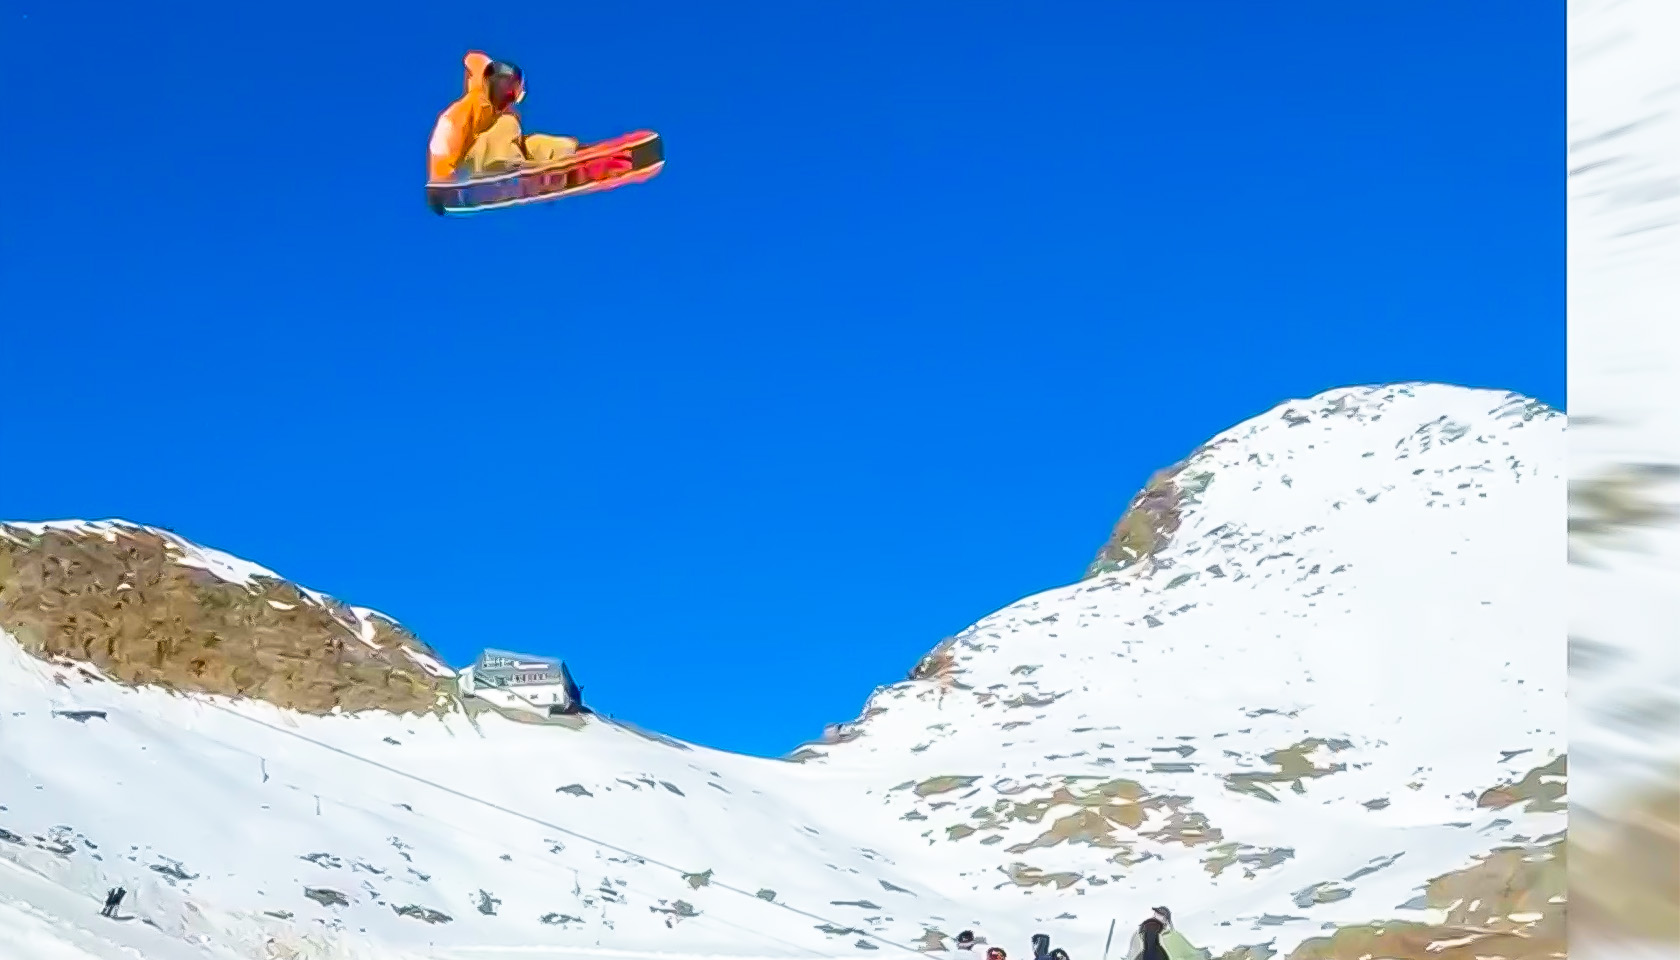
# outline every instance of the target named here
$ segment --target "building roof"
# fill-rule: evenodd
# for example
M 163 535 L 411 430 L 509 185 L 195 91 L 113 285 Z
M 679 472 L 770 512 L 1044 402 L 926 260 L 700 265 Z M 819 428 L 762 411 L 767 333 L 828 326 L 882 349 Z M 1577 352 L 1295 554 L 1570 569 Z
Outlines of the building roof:
M 482 664 L 490 658 L 503 658 L 515 661 L 518 667 L 526 669 L 543 668 L 559 670 L 562 665 L 560 660 L 556 658 L 537 656 L 490 648 L 486 648 L 481 653 L 477 663 Z

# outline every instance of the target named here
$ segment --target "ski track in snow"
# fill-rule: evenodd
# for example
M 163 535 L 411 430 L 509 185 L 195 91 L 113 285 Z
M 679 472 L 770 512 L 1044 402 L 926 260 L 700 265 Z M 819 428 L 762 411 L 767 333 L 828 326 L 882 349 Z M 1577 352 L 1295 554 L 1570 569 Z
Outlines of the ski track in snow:
M 810 957 L 906 952 L 932 928 L 950 936 L 968 927 L 1016 951 L 1040 928 L 1078 957 L 1097 957 L 1111 916 L 1126 929 L 1147 906 L 1166 901 L 1199 947 L 1271 942 L 1282 951 L 1331 923 L 1426 915 L 1413 903 L 1423 883 L 1500 844 L 1563 830 L 1563 814 L 1477 808 L 1478 794 L 1563 752 L 1562 558 L 1563 448 L 1563 416 L 1514 394 L 1414 384 L 1340 390 L 1283 405 L 1219 436 L 1187 460 L 1177 534 L 1149 561 L 1020 600 L 957 636 L 947 677 L 883 686 L 835 742 L 810 745 L 803 763 L 746 758 L 665 740 L 593 718 L 577 730 L 485 716 L 300 716 L 266 704 L 120 687 L 72 664 L 43 664 L 0 636 L 0 854 L 49 879 L 94 919 L 104 889 L 123 884 L 136 914 L 181 945 L 198 936 L 248 956 L 560 956 L 616 950 L 631 955 Z M 1136 823 L 1097 820 L 1057 840 L 1051 830 L 1093 816 L 1091 794 L 1120 779 L 1142 790 Z M 1312 737 L 1325 742 L 1302 755 L 1311 775 L 1242 792 L 1229 780 L 1278 770 L 1265 756 Z M 80 915 L 1 887 L 7 923 Z M 1210 829 L 1247 859 L 1212 877 Z M 1324 882 L 1346 888 L 1342 900 L 1299 907 L 1302 892 Z M 1128 844 L 1135 863 L 1113 863 L 1114 837 Z M 1103 814 L 1126 820 L 1124 797 Z

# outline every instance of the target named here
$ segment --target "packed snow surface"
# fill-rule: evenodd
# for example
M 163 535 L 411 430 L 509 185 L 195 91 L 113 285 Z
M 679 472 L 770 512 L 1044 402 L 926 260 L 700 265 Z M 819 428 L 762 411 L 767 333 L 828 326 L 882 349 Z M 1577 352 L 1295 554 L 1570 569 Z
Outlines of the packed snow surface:
M 105 889 L 131 890 L 122 931 L 145 930 L 241 956 L 566 956 L 581 952 L 789 957 L 906 953 L 971 928 L 1017 952 L 1041 928 L 1079 958 L 1098 956 L 1111 917 L 1128 931 L 1147 907 L 1167 902 L 1198 947 L 1269 943 L 1283 951 L 1335 922 L 1424 916 L 1420 886 L 1504 841 L 1562 831 L 1564 814 L 1478 807 L 1481 792 L 1521 777 L 1563 751 L 1563 416 L 1523 396 L 1413 384 L 1340 390 L 1279 406 L 1198 448 L 1177 473 L 1161 543 L 1134 565 L 1020 600 L 943 643 L 923 678 L 877 689 L 860 718 L 788 762 L 739 757 L 594 719 L 529 725 L 494 714 L 302 716 L 266 704 L 120 687 L 80 664 L 44 664 L 0 636 L 0 853 L 51 884 L 0 882 L 0 928 L 45 944 L 58 925 L 97 931 L 39 956 L 102 956 L 86 938 L 129 936 L 96 914 Z M 261 569 L 226 559 L 213 569 Z
M 1674 899 L 1676 783 L 1680 783 L 1680 646 L 1673 637 L 1680 606 L 1680 414 L 1673 387 L 1680 368 L 1680 92 L 1680 6 L 1667 0 L 1571 0 L 1569 26 L 1568 231 L 1571 528 L 1570 695 L 1572 846 L 1571 949 L 1580 958 L 1680 957 L 1680 930 Z
M 1572 571 L 1571 632 L 1581 639 L 1571 686 L 1576 800 L 1589 808 L 1615 804 L 1624 794 L 1654 780 L 1671 783 L 1680 770 L 1680 645 L 1674 642 L 1673 624 L 1680 620 L 1680 407 L 1673 386 L 1680 369 L 1680 61 L 1680 4 L 1655 0 L 1576 2 L 1571 9 L 1569 99 L 1569 241 L 1571 441 L 1569 466 L 1579 500 L 1570 521 L 1584 532 L 1572 544 L 1579 562 Z M 1594 494 L 1615 494 L 1619 509 L 1597 509 Z

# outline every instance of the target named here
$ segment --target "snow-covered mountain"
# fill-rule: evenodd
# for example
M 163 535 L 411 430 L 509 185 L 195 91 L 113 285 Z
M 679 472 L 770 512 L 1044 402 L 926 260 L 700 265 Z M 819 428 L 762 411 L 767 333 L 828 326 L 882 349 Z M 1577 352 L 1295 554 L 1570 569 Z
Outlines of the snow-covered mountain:
M 1544 857 L 1560 837 L 1565 663 L 1560 587 L 1564 557 L 1561 415 L 1523 398 L 1431 386 L 1342 391 L 1284 406 L 1216 438 L 1141 493 L 1085 582 L 1029 598 L 983 620 L 933 652 L 912 681 L 877 692 L 862 718 L 811 760 L 847 777 L 930 847 L 925 856 L 977 896 L 995 888 L 1064 891 L 1033 917 L 1047 923 L 1082 891 L 1118 911 L 1149 898 L 1175 904 L 1181 924 L 1218 947 L 1276 941 L 1284 950 L 1328 925 L 1429 915 L 1421 884 L 1500 844 Z M 1496 930 L 1538 921 L 1562 886 L 1558 873 L 1508 912 L 1467 904 L 1475 927 Z M 1508 779 L 1545 794 L 1516 818 L 1491 786 Z
M 150 937 L 197 956 L 560 956 L 578 952 L 792 957 L 944 950 L 963 928 L 1019 951 L 1041 929 L 1079 958 L 1100 956 L 1111 918 L 1118 918 L 1116 954 L 1147 907 L 1168 903 L 1192 941 L 1216 955 L 1320 957 L 1376 943 L 1390 956 L 1561 956 L 1563 791 L 1563 415 L 1523 396 L 1436 385 L 1349 388 L 1282 405 L 1211 440 L 1142 491 L 1084 581 L 1023 599 L 938 645 L 905 681 L 877 689 L 858 718 L 780 762 L 728 755 L 583 715 L 534 724 L 462 704 L 436 655 L 389 618 L 288 584 L 277 575 L 165 533 L 118 523 L 5 525 L 0 538 L 0 858 L 0 930 L 70 924 L 95 947 Z M 97 917 L 97 896 L 119 883 L 131 891 L 126 924 Z

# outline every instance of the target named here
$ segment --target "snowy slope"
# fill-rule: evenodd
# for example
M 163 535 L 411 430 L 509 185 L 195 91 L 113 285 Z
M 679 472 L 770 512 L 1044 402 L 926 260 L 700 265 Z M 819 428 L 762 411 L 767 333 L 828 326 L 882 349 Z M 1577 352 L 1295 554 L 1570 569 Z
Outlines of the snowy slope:
M 86 680 L 78 670 L 40 665 L 7 646 L 0 780 L 8 788 L 0 823 L 20 838 L 45 837 L 30 860 L 67 884 L 89 892 L 122 882 L 170 932 L 292 926 L 261 911 L 278 912 L 399 943 L 519 944 L 535 940 L 584 946 L 656 947 L 678 944 L 796 955 L 828 943 L 811 920 L 751 895 L 764 888 L 800 905 L 827 907 L 827 899 L 882 899 L 881 878 L 912 890 L 915 880 L 857 851 L 858 843 L 800 809 L 798 778 L 764 776 L 773 763 L 673 747 L 594 721 L 581 730 L 516 723 L 499 717 L 301 717 L 260 704 L 180 698 Z M 395 912 L 406 906 L 447 914 L 450 922 L 430 923 Z M 708 870 L 746 894 L 684 881 Z M 315 903 L 305 888 L 337 891 L 348 903 Z M 214 915 L 219 904 L 244 909 L 244 923 Z M 836 860 L 842 868 L 813 878 L 810 864 Z M 183 912 L 189 899 L 203 908 L 203 920 Z M 71 718 L 65 711 L 104 711 L 104 717 Z M 834 937 L 847 950 L 859 937 L 850 933 Z M 701 914 L 684 918 L 681 903 L 691 903 Z M 676 868 L 639 861 L 642 852 Z M 606 850 L 583 835 L 624 848 Z M 65 856 L 45 850 L 59 839 Z
M 1680 506 L 1680 409 L 1673 382 L 1680 365 L 1680 64 L 1680 5 L 1645 0 L 1623 3 L 1579 3 L 1572 7 L 1570 93 L 1570 379 L 1574 429 L 1570 446 L 1570 469 L 1576 492 L 1577 566 L 1572 573 L 1578 603 L 1571 614 L 1575 633 L 1625 650 L 1623 654 L 1594 656 L 1596 667 L 1573 678 L 1580 744 L 1623 772 L 1602 779 L 1584 770 L 1582 803 L 1595 807 L 1641 779 L 1671 776 L 1680 764 L 1680 650 L 1669 627 L 1680 618 L 1680 528 L 1673 523 Z M 1667 704 L 1641 723 L 1627 706 Z
M 1680 406 L 1673 386 L 1680 371 L 1680 83 L 1680 6 L 1666 0 L 1571 0 L 1569 27 L 1569 328 L 1571 435 L 1571 720 L 1574 820 L 1571 843 L 1573 949 L 1580 956 L 1680 955 L 1680 697 L 1680 650 L 1672 627 L 1680 617 Z
M 878 692 L 850 740 L 831 748 L 821 762 L 875 797 L 879 829 L 925 845 L 953 895 L 982 893 L 1009 879 L 1062 875 L 1069 889 L 1032 914 L 1047 923 L 1085 892 L 1115 906 L 1161 900 L 1177 906 L 1181 924 L 1214 944 L 1299 940 L 1326 923 L 1420 914 L 1395 908 L 1413 899 L 1420 883 L 1500 841 L 1563 830 L 1562 812 L 1519 818 L 1475 805 L 1482 792 L 1504 778 L 1516 779 L 1564 751 L 1563 553 L 1562 415 L 1519 397 L 1428 385 L 1342 391 L 1281 407 L 1215 439 L 1185 464 L 1177 484 L 1188 491 L 1172 541 L 1149 562 L 1029 598 L 978 623 L 955 639 L 946 683 L 905 683 Z M 1308 777 L 1256 778 L 1281 769 L 1265 755 L 1307 742 Z M 1099 786 L 1157 805 L 1131 830 L 1127 804 L 1103 805 Z M 1343 900 L 1302 906 L 1296 896 L 1326 882 L 1347 892 Z M 1243 868 L 1209 870 L 1231 856 L 1279 862 L 1245 878 Z
M 1431 385 L 1345 389 L 1279 406 L 1202 446 L 1172 479 L 1174 530 L 1131 566 L 1023 600 L 969 628 L 930 658 L 938 669 L 877 691 L 860 719 L 795 763 L 738 757 L 641 734 L 591 717 L 547 726 L 485 714 L 306 716 L 259 702 L 122 687 L 81 664 L 40 662 L 0 636 L 0 856 L 28 866 L 96 911 L 100 892 L 122 883 L 142 924 L 251 956 L 567 956 L 569 951 L 782 957 L 906 953 L 971 927 L 1017 951 L 1041 928 L 1079 956 L 1098 956 L 1111 916 L 1127 929 L 1150 904 L 1171 903 L 1192 940 L 1215 951 L 1267 942 L 1284 952 L 1329 924 L 1423 916 L 1422 885 L 1503 843 L 1539 839 L 1564 826 L 1553 804 L 1477 805 L 1490 788 L 1519 781 L 1562 752 L 1562 416 L 1520 396 Z M 0 924 L 23 909 L 62 910 L 0 884 Z

